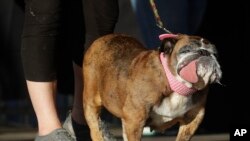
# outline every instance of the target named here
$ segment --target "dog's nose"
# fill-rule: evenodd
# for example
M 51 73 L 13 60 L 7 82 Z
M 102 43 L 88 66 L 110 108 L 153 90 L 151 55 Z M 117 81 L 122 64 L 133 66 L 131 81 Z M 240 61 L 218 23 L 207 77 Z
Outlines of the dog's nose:
M 209 51 L 202 49 L 201 49 L 197 51 L 198 53 L 199 54 L 203 56 L 209 56 L 210 55 Z

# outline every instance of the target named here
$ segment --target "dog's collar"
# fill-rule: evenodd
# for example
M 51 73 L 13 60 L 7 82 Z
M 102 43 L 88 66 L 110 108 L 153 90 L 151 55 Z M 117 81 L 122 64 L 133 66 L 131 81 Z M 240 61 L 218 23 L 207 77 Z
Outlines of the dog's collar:
M 164 53 L 160 53 L 160 59 L 162 64 L 165 71 L 166 76 L 169 82 L 169 84 L 171 88 L 174 92 L 176 92 L 181 95 L 187 96 L 192 94 L 197 91 L 197 90 L 193 88 L 189 88 L 184 84 L 177 80 L 173 74 L 171 72 L 168 67 L 168 63 L 167 59 L 164 55 Z

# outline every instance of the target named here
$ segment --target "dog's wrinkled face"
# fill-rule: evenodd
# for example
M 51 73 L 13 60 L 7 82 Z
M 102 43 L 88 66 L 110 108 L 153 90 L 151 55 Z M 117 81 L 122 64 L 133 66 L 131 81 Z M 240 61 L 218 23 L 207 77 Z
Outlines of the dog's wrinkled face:
M 168 55 L 170 67 L 172 72 L 176 77 L 179 80 L 185 84 L 189 87 L 193 87 L 199 90 L 207 86 L 208 84 L 216 82 L 218 83 L 221 78 L 222 74 L 219 64 L 216 57 L 217 53 L 215 46 L 205 39 L 197 36 L 178 35 L 177 37 L 171 38 L 167 38 L 163 40 L 160 50 L 164 52 Z

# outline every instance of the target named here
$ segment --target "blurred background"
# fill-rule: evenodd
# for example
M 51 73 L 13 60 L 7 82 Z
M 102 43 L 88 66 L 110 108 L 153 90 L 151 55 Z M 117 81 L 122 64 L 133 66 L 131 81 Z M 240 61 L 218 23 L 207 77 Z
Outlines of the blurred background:
M 200 134 L 212 134 L 229 133 L 231 127 L 243 124 L 249 125 L 249 110 L 247 110 L 249 99 L 246 98 L 248 91 L 249 69 L 249 44 L 247 39 L 249 31 L 249 5 L 245 2 L 241 2 L 241 0 L 229 2 L 221 2 L 210 0 L 205 1 L 201 0 L 195 1 L 187 0 L 187 3 L 181 3 L 181 0 L 155 0 L 158 7 L 158 11 L 166 27 L 175 33 L 184 33 L 202 36 L 206 38 L 216 45 L 219 53 L 219 60 L 223 72 L 222 85 L 215 84 L 211 87 L 207 102 L 206 116 L 202 124 L 197 133 Z M 20 0 L 1 0 L 0 3 L 0 133 L 15 132 L 20 129 L 24 129 L 35 132 L 36 124 L 35 116 L 28 95 L 22 68 L 20 53 L 22 27 L 24 18 L 23 9 L 24 3 Z M 155 21 L 148 1 L 144 0 L 120 0 L 120 15 L 115 32 L 128 34 L 135 37 L 143 43 L 147 48 L 156 48 L 159 44 L 157 35 L 164 32 L 159 29 L 155 26 Z M 73 78 L 70 53 L 64 57 L 64 63 L 59 73 L 58 88 L 58 109 L 63 122 L 71 106 L 73 99 Z M 107 111 L 103 111 L 103 119 L 109 122 L 112 127 L 119 128 L 120 124 L 119 120 L 111 115 Z M 174 127 L 166 132 L 158 135 L 175 135 L 178 128 Z M 70 48 L 70 43 L 65 45 L 66 50 Z

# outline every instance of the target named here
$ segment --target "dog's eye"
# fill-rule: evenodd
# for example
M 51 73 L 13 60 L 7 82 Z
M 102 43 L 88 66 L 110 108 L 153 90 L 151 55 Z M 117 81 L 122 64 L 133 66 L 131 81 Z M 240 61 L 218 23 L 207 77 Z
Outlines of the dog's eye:
M 189 50 L 184 50 L 179 52 L 182 54 L 183 53 L 187 53 L 191 51 Z
M 185 45 L 187 46 L 182 47 L 179 51 L 180 54 L 185 53 L 187 53 L 191 51 L 191 49 L 192 51 L 191 46 Z

